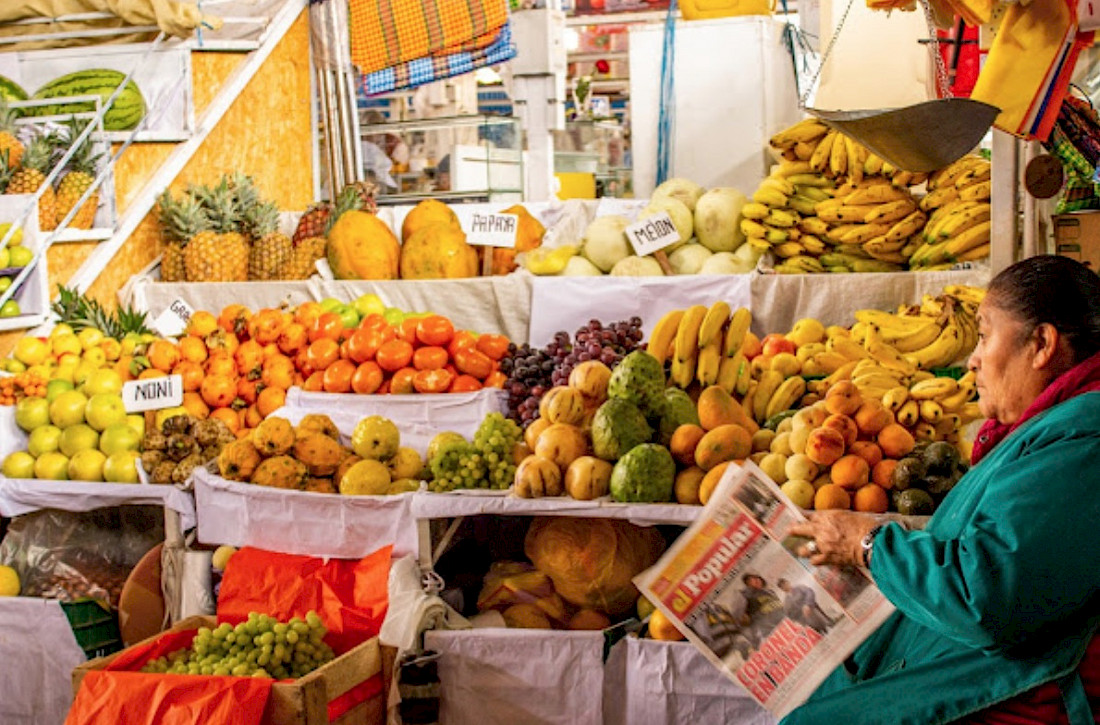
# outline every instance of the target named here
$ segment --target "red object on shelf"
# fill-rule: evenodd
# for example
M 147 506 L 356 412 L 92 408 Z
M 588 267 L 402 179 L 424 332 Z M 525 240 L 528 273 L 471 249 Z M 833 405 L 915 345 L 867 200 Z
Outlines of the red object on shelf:
M 982 53 L 979 49 L 979 28 L 966 25 L 960 20 L 952 30 L 938 30 L 937 35 L 940 41 L 939 48 L 947 70 L 950 84 L 949 94 L 942 88 L 938 88 L 940 97 L 969 97 L 975 85 L 980 70 Z

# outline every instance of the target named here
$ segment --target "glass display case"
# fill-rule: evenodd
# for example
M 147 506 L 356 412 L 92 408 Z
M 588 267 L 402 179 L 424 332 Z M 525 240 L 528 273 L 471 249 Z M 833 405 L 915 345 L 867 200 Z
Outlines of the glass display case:
M 379 123 L 361 123 L 361 135 L 366 178 L 379 184 L 378 202 L 385 204 L 413 203 L 424 198 L 437 198 L 454 201 L 521 201 L 523 190 L 523 139 L 518 119 L 506 116 L 474 115 Z
M 627 197 L 632 196 L 629 151 L 624 128 L 621 124 L 611 121 L 576 120 L 567 122 L 565 131 L 554 131 L 555 171 L 564 172 L 589 171 L 595 175 L 596 196 Z M 571 168 L 577 164 L 578 159 L 594 162 L 591 168 Z

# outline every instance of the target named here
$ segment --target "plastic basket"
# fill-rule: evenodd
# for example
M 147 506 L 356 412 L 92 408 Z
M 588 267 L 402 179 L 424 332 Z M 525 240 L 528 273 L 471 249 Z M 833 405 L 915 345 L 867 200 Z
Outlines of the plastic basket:
M 119 627 L 117 612 L 101 601 L 92 599 L 85 599 L 76 601 L 60 603 L 70 623 L 78 644 L 90 660 L 123 650 L 123 644 Z

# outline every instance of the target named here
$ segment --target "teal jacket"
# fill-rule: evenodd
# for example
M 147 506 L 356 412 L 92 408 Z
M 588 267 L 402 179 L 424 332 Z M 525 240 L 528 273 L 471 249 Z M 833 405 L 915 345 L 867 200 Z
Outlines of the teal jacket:
M 782 720 L 782 725 L 938 724 L 950 722 L 1043 684 L 1058 680 L 1070 706 L 1071 723 L 1092 721 L 1076 669 L 1100 618 L 1100 392 L 1081 394 L 1050 409 L 1021 425 L 961 478 L 922 531 L 907 531 L 897 524 L 886 525 L 877 536 L 870 569 L 876 584 L 898 610 L 837 669 L 804 704 Z

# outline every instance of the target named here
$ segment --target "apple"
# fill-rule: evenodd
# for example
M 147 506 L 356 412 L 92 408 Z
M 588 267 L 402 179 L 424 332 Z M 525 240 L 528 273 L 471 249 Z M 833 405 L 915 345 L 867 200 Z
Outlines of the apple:
M 71 480 L 94 481 L 103 481 L 105 463 L 108 457 L 99 450 L 87 449 L 78 452 L 70 458 L 68 465 L 68 475 Z
M 6 477 L 18 479 L 30 479 L 35 477 L 35 457 L 26 451 L 18 451 L 8 455 L 4 460 L 0 472 Z
M 142 438 L 140 434 L 124 420 L 110 425 L 103 430 L 99 440 L 99 449 L 108 456 L 125 451 L 138 451 Z
M 364 318 L 371 314 L 383 314 L 386 307 L 384 303 L 378 295 L 373 293 L 367 293 L 358 297 L 353 304 L 360 317 Z
M 6 292 L 13 282 L 13 278 L 9 276 L 2 276 L 0 279 L 0 293 Z
M 37 397 L 24 397 L 17 403 L 15 411 L 15 421 L 22 430 L 30 432 L 36 428 L 50 423 L 50 404 L 45 398 Z
M 68 480 L 69 477 L 68 472 L 69 458 L 59 452 L 50 452 L 42 455 L 35 460 L 34 469 L 34 476 L 39 479 L 56 480 Z
M 770 333 L 761 340 L 761 351 L 763 355 L 772 356 L 782 352 L 794 354 L 797 350 L 796 344 L 781 333 Z
M 61 392 L 53 401 L 48 404 L 50 422 L 63 429 L 83 423 L 88 399 L 84 394 L 76 390 Z
M 78 338 L 73 334 L 68 334 L 50 338 L 50 344 L 53 354 L 59 357 L 63 354 L 67 353 L 75 355 L 78 355 L 83 351 Z
M 339 307 L 344 306 L 344 302 L 338 299 L 332 297 L 328 297 L 319 302 L 320 307 L 326 312 L 336 311 Z
M 146 428 L 144 415 L 140 414 L 128 414 L 126 417 L 126 423 L 138 433 L 139 437 L 144 438 Z
M 10 299 L 0 305 L 0 318 L 5 318 L 18 316 L 22 313 L 17 301 Z
M 354 329 L 359 325 L 360 319 L 360 315 L 354 307 L 349 305 L 343 305 L 334 311 L 338 314 L 344 327 L 348 329 Z
M 9 266 L 14 267 L 25 267 L 32 261 L 34 254 L 30 249 L 21 246 L 9 247 L 10 257 L 9 262 Z
M 382 314 L 386 322 L 392 325 L 400 325 L 406 317 L 406 313 L 399 308 L 393 307 L 386 307 Z
M 76 388 L 70 379 L 62 378 L 53 378 L 47 383 L 46 394 L 46 401 L 52 403 L 57 396 L 64 392 L 72 391 Z
M 82 423 L 63 429 L 60 439 L 60 453 L 70 457 L 82 450 L 97 449 L 99 441 L 99 433 L 86 424 Z
M 134 450 L 121 451 L 108 455 L 103 465 L 102 473 L 105 481 L 117 483 L 139 483 L 139 477 L 137 465 L 140 455 Z
M 7 268 L 11 266 L 10 261 L 10 249 L 6 246 L 2 249 L 0 249 L 0 268 Z
M 43 425 L 31 431 L 28 441 L 27 450 L 30 454 L 36 458 L 45 453 L 56 451 L 59 449 L 62 430 L 54 425 Z
M 116 393 L 100 393 L 89 398 L 84 412 L 85 419 L 90 426 L 99 431 L 103 431 L 112 424 L 119 423 L 125 424 L 126 412 L 124 404 L 120 395 Z
M 75 334 L 75 333 L 71 325 L 67 323 L 57 323 L 50 331 L 49 336 L 51 339 L 63 336 Z

